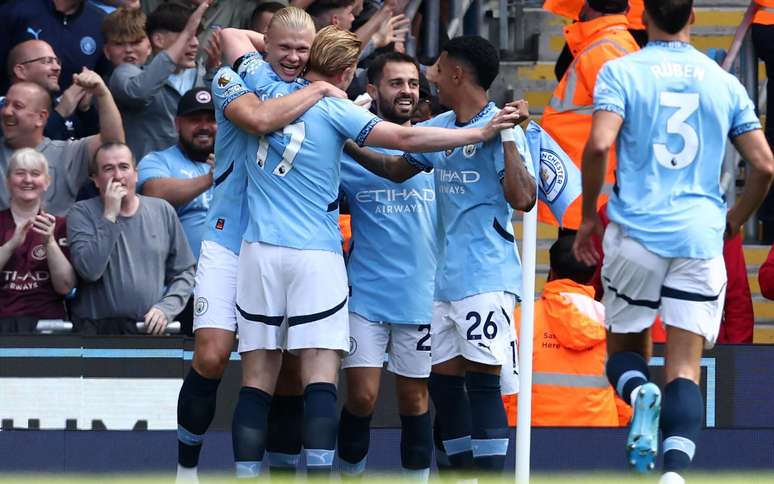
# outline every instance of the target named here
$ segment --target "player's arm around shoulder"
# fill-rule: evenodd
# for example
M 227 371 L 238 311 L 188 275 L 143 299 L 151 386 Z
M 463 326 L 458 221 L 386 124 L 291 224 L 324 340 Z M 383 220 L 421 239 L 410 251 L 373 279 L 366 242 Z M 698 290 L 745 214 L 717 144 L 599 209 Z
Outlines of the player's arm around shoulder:
M 348 140 L 344 146 L 344 152 L 366 169 L 380 177 L 399 183 L 404 182 L 418 173 L 423 170 L 409 162 L 406 156 L 394 155 L 390 155 L 358 146 L 354 141 Z

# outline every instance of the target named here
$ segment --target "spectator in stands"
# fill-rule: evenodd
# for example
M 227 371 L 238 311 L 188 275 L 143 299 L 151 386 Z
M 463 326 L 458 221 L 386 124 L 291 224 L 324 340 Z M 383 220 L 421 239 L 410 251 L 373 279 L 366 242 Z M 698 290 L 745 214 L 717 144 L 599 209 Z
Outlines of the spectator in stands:
M 105 74 L 109 68 L 102 51 L 103 42 L 100 27 L 105 13 L 94 5 L 84 0 L 16 0 L 5 4 L 0 9 L 0 16 L 3 20 L 3 27 L 0 31 L 0 65 L 7 66 L 7 54 L 13 46 L 27 40 L 44 40 L 55 48 L 56 55 L 61 61 L 61 70 L 60 87 L 65 91 L 73 81 L 73 75 L 80 72 L 83 67 Z M 9 85 L 4 78 L 3 86 Z
M 127 141 L 136 159 L 141 159 L 149 152 L 164 149 L 175 144 L 177 140 L 174 117 L 179 101 L 183 94 L 196 86 L 204 86 L 204 71 L 197 66 L 196 58 L 199 45 L 196 34 L 208 3 L 202 3 L 193 14 L 183 7 L 173 4 L 163 4 L 148 17 L 147 30 L 154 56 L 146 66 L 123 64 L 116 68 L 109 82 L 110 89 L 123 113 L 123 118 Z
M 268 29 L 269 24 L 275 13 L 280 9 L 285 8 L 283 4 L 271 1 L 261 3 L 255 8 L 251 17 L 249 28 L 254 31 L 265 35 Z
M 10 198 L 10 208 L 0 211 L 0 310 L 0 333 L 33 333 L 39 319 L 65 319 L 64 297 L 75 286 L 76 276 L 70 263 L 67 245 L 65 219 L 47 213 L 43 207 L 43 195 L 51 183 L 46 158 L 32 148 L 23 148 L 13 153 L 9 161 L 6 175 Z
M 583 7 L 579 17 L 585 19 L 565 27 L 565 36 L 571 51 L 578 54 L 555 89 L 550 104 L 546 106 L 542 120 L 542 127 L 562 148 L 580 169 L 583 150 L 591 130 L 592 120 L 593 94 L 597 75 L 606 62 L 640 49 L 634 39 L 626 29 L 628 22 L 624 14 L 628 6 L 627 0 L 588 0 Z M 567 229 L 577 230 L 580 224 L 582 197 L 578 197 L 565 211 L 563 220 L 556 220 L 544 203 L 539 204 L 539 220 Z M 612 188 L 616 164 L 615 155 L 612 151 L 605 182 Z M 600 206 L 608 199 L 604 195 L 600 200 Z
M 191 295 L 194 275 L 194 260 L 174 209 L 164 200 L 135 194 L 137 175 L 134 158 L 127 145 L 120 143 L 107 143 L 98 149 L 90 166 L 90 174 L 100 192 L 100 197 L 78 202 L 68 215 L 68 235 L 73 264 L 80 278 L 78 293 L 72 307 L 74 331 L 89 334 L 138 334 L 136 322 L 144 321 L 146 333 L 160 334 L 184 307 Z
M 105 43 L 104 50 L 105 55 L 115 68 L 124 63 L 142 66 L 146 63 L 151 53 L 150 41 L 145 31 L 146 17 L 142 10 L 122 7 L 109 14 L 102 23 L 102 31 Z
M 219 29 L 230 27 L 242 29 L 247 28 L 253 11 L 256 5 L 256 0 L 143 0 L 143 7 L 148 14 L 156 10 L 160 5 L 169 4 L 175 4 L 183 7 L 191 11 L 207 1 L 211 4 L 202 21 L 202 29 L 198 34 L 199 45 L 208 45 L 209 37 Z
M 96 110 L 92 105 L 93 97 L 77 84 L 72 84 L 58 97 L 60 90 L 59 81 L 61 70 L 61 61 L 47 42 L 40 40 L 27 40 L 12 48 L 8 56 L 9 76 L 11 83 L 26 81 L 36 83 L 46 90 L 54 101 L 53 107 L 44 130 L 44 136 L 56 140 L 66 140 L 76 138 L 81 138 L 95 134 L 100 130 Z
M 590 284 L 596 268 L 578 261 L 571 252 L 574 235 L 559 236 L 550 249 L 550 269 L 547 282 L 540 298 L 535 304 L 533 359 L 533 381 L 532 424 L 536 426 L 592 426 L 599 427 L 625 425 L 628 421 L 628 413 L 620 422 L 614 392 L 605 375 L 606 347 L 605 310 L 602 304 L 594 300 L 594 289 Z M 517 327 L 521 319 L 521 307 L 513 313 Z M 509 410 L 509 417 L 515 419 L 515 413 Z
M 212 194 L 214 156 L 213 152 L 215 136 L 217 128 L 210 90 L 206 88 L 195 88 L 187 93 L 181 98 L 177 111 L 176 124 L 179 136 L 177 144 L 165 150 L 152 152 L 145 156 L 139 163 L 138 191 L 145 195 L 164 199 L 176 208 L 188 242 L 197 261 L 202 238 L 206 225 L 206 217 Z
M 107 140 L 124 140 L 120 114 L 109 91 L 100 76 L 91 70 L 75 75 L 75 83 L 95 98 L 100 121 L 100 134 L 75 140 L 60 141 L 52 140 L 44 136 L 43 131 L 50 112 L 51 99 L 47 92 L 37 84 L 26 82 L 15 83 L 8 91 L 4 104 L 0 110 L 0 124 L 3 136 L 0 142 L 0 210 L 9 207 L 9 197 L 4 177 L 12 151 L 24 148 L 33 148 L 42 153 L 48 161 L 51 184 L 44 196 L 44 205 L 47 212 L 57 216 L 64 216 L 72 206 L 80 189 L 88 179 L 88 164 L 96 149 Z

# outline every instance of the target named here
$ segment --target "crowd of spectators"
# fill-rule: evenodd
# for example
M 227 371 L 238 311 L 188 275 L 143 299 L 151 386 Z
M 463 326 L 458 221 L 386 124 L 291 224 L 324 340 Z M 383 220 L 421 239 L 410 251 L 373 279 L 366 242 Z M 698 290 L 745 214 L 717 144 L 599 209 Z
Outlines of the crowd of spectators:
M 193 275 L 211 195 L 214 140 L 217 129 L 209 86 L 221 62 L 221 28 L 236 27 L 264 33 L 274 13 L 290 3 L 310 11 L 319 27 L 334 25 L 355 31 L 365 47 L 358 79 L 350 94 L 353 98 L 365 91 L 364 71 L 375 52 L 404 50 L 409 21 L 403 14 L 406 0 L 141 0 L 8 0 L 0 3 L 5 28 L 0 31 L 0 85 L 2 129 L 0 156 L 0 332 L 32 333 L 40 319 L 71 321 L 74 332 L 86 334 L 163 333 L 170 322 L 179 321 L 184 332 L 191 332 Z M 427 119 L 436 105 L 426 84 L 417 119 Z

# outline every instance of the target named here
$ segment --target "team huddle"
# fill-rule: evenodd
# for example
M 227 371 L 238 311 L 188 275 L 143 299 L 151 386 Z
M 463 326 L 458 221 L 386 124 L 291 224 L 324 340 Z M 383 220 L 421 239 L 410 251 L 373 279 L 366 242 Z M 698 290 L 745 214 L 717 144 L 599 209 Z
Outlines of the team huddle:
M 516 348 L 512 314 L 521 292 L 521 269 L 511 222 L 513 210 L 531 210 L 538 196 L 534 168 L 523 131 L 515 126 L 527 117 L 526 102 L 512 102 L 499 110 L 486 95 L 500 67 L 496 48 L 479 36 L 450 39 L 428 76 L 447 112 L 412 127 L 410 120 L 419 96 L 419 67 L 413 58 L 397 53 L 382 54 L 368 67 L 368 89 L 376 114 L 348 100 L 344 92 L 354 76 L 362 45 L 355 34 L 330 26 L 316 32 L 312 19 L 304 10 L 288 7 L 275 13 L 266 35 L 232 29 L 221 32 L 224 63 L 211 84 L 217 119 L 213 197 L 196 273 L 194 329 L 196 337 L 193 365 L 182 386 L 178 404 L 178 479 L 195 479 L 202 442 L 214 415 L 216 394 L 238 330 L 243 382 L 233 419 L 232 436 L 237 477 L 258 476 L 265 458 L 273 471 L 294 470 L 303 457 L 308 473 L 330 473 L 336 454 L 342 474 L 361 475 L 366 467 L 370 430 L 383 364 L 395 377 L 402 431 L 400 447 L 401 465 L 409 477 L 427 481 L 433 453 L 440 468 L 502 472 L 508 448 L 508 426 L 501 395 L 516 392 Z M 652 404 L 662 398 L 648 377 L 640 336 L 658 311 L 670 329 L 670 345 L 689 345 L 667 355 L 667 374 L 676 377 L 665 389 L 664 406 L 674 405 L 675 432 L 665 432 L 665 448 L 692 457 L 696 428 L 685 429 L 685 407 L 669 402 L 696 399 L 696 344 L 717 336 L 725 277 L 719 248 L 723 230 L 735 232 L 756 205 L 757 190 L 769 187 L 771 152 L 761 147 L 760 125 L 748 97 L 732 76 L 714 75 L 714 66 L 685 42 L 656 40 L 640 52 L 609 63 L 601 72 L 596 90 L 594 124 L 584 158 L 584 219 L 574 247 L 578 260 L 596 260 L 589 238 L 596 229 L 596 205 L 609 149 L 617 142 L 618 179 L 610 205 L 611 226 L 605 236 L 605 300 L 612 337 L 608 374 L 612 384 L 635 409 L 631 447 L 638 467 L 649 467 L 655 454 Z M 717 180 L 728 134 L 763 181 L 751 185 L 725 220 L 725 206 Z M 351 207 L 353 235 L 345 265 L 338 222 L 341 194 Z M 651 68 L 666 59 L 696 73 L 696 64 L 707 72 L 702 80 Z M 691 2 L 654 0 L 665 19 Z M 341 414 L 337 409 L 337 374 L 343 367 L 348 385 Z M 667 30 L 655 14 L 657 28 L 672 35 L 683 31 L 688 21 Z M 435 421 L 430 418 L 430 398 L 435 406 Z

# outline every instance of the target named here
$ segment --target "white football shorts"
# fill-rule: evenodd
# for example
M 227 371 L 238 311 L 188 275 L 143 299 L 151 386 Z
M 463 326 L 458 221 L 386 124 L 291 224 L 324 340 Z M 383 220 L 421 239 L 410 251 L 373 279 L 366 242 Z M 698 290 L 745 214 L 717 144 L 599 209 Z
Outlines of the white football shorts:
M 727 279 L 723 255 L 709 259 L 665 258 L 651 252 L 638 242 L 624 234 L 620 226 L 611 222 L 606 229 L 603 241 L 604 257 L 602 276 L 607 327 L 614 333 L 638 333 L 651 326 L 656 316 L 660 315 L 666 325 L 680 328 L 704 337 L 709 345 L 714 344 L 718 334 L 723 310 Z
M 342 254 L 320 250 L 302 250 L 257 242 L 253 243 L 243 242 L 240 252 L 237 285 L 237 317 L 240 353 L 258 349 L 271 350 L 295 350 L 311 348 L 330 349 L 347 352 L 349 348 L 348 287 L 346 271 Z
M 394 374 L 410 378 L 428 378 L 431 370 L 431 324 L 399 324 L 370 321 L 355 313 L 349 313 L 350 335 L 349 355 L 342 360 L 342 368 L 372 367 L 381 369 L 385 360 L 385 353 L 387 353 L 387 370 Z
M 235 332 L 237 327 L 236 312 L 236 295 L 237 285 L 238 255 L 214 241 L 204 240 L 201 245 L 200 255 L 196 269 L 194 293 L 194 311 L 193 330 L 204 328 L 216 328 Z

